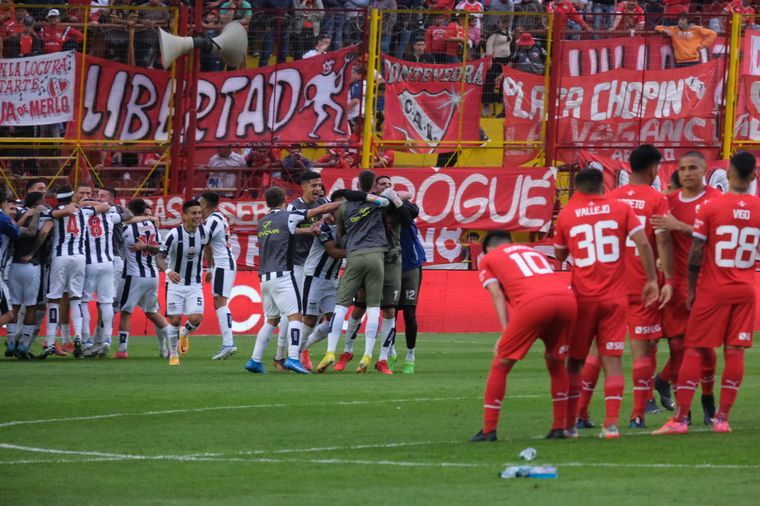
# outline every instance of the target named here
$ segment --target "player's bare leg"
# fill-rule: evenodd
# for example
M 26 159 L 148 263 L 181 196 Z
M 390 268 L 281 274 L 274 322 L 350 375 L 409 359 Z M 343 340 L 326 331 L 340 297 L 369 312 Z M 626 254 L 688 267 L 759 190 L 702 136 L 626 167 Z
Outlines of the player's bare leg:
M 198 329 L 201 324 L 203 315 L 201 314 L 189 314 L 185 323 L 179 330 L 179 353 L 185 355 L 189 350 L 189 335 L 193 332 Z M 178 326 L 181 322 L 181 315 L 176 318 L 179 320 L 176 325 Z

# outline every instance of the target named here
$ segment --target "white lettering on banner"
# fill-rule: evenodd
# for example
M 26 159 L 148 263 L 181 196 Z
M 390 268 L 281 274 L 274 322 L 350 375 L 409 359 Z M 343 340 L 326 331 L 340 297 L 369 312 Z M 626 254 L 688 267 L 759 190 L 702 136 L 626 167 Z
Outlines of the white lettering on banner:
M 398 60 L 391 58 L 385 58 L 385 64 L 386 74 L 385 78 L 388 85 L 400 82 L 463 82 L 467 84 L 483 85 L 486 71 L 486 61 L 481 60 L 465 65 L 463 73 L 461 64 L 437 65 L 432 65 L 428 67 Z
M 215 134 L 217 139 L 225 138 L 228 134 L 230 123 L 230 117 L 235 94 L 245 88 L 248 84 L 248 77 L 240 76 L 242 77 L 234 77 L 225 81 L 221 88 L 220 92 L 224 97 L 222 109 Z
M 437 223 L 446 217 L 449 213 L 454 202 L 454 197 L 456 189 L 456 184 L 452 178 L 445 174 L 436 174 L 427 178 L 420 186 L 416 201 L 419 208 L 419 215 L 426 223 Z M 445 203 L 443 210 L 438 215 L 429 215 L 425 210 L 425 197 L 429 188 L 437 182 L 444 182 L 448 187 L 447 195 L 438 195 L 435 200 L 438 204 L 442 199 Z
M 75 84 L 75 55 L 73 51 L 67 51 L 38 56 L 10 60 L 0 59 L 0 126 L 29 126 L 69 122 L 73 117 L 74 92 Z
M 150 119 L 144 110 L 152 108 L 157 101 L 157 93 L 155 87 L 150 79 L 143 75 L 135 75 L 130 83 L 131 91 L 129 95 L 129 100 L 126 107 L 125 118 L 119 139 L 128 141 L 142 139 L 148 135 L 150 128 Z M 133 124 L 138 124 L 137 128 L 133 131 L 130 130 Z M 147 93 L 148 99 L 144 100 L 143 89 Z
M 245 314 L 249 315 L 243 320 L 236 320 L 235 315 L 240 316 L 240 312 L 233 312 L 232 329 L 233 332 L 247 332 L 256 327 L 262 317 L 261 313 L 253 312 L 249 310 Z M 246 305 L 249 309 L 251 304 L 261 304 L 262 300 L 258 291 L 250 286 L 237 284 L 233 286 L 230 295 L 229 304 L 237 297 L 245 297 L 249 301 Z
M 749 59 L 749 75 L 760 75 L 760 35 L 751 32 L 747 35 L 750 37 L 750 47 L 749 56 L 744 55 Z

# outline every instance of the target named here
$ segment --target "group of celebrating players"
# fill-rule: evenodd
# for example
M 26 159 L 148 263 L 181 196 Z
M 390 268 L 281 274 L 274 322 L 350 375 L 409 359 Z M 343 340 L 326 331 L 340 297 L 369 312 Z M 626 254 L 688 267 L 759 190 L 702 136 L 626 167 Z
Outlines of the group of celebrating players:
M 629 427 L 645 429 L 645 414 L 654 408 L 653 389 L 660 393 L 663 407 L 675 411 L 674 416 L 653 435 L 687 434 L 694 394 L 701 384 L 704 421 L 717 433 L 731 432 L 728 418 L 743 378 L 744 350 L 751 346 L 755 307 L 754 267 L 760 241 L 760 199 L 749 192 L 755 178 L 756 158 L 743 151 L 730 158 L 727 194 L 705 185 L 706 161 L 698 151 L 682 155 L 672 181 L 679 188 L 665 195 L 653 188 L 662 156 L 653 145 L 641 145 L 630 154 L 631 182 L 604 195 L 603 173 L 595 168 L 582 169 L 575 177 L 575 192 L 557 218 L 553 243 L 557 260 L 572 258 L 571 284 L 553 270 L 545 256 L 534 248 L 513 243 L 508 232 L 491 231 L 484 240 L 485 255 L 479 263 L 481 281 L 491 295 L 504 332 L 497 343 L 485 393 L 483 428 L 471 441 L 494 441 L 509 372 L 538 338 L 545 342 L 553 405 L 553 423 L 547 439 L 578 438 L 578 429 L 593 427 L 587 411 L 600 370 L 604 370 L 605 417 L 599 437 L 607 439 L 620 438 L 618 418 L 625 386 L 621 361 L 628 328 L 633 356 L 632 372 L 634 404 Z M 717 347 L 723 347 L 725 359 L 719 402 L 716 410 L 713 392 Z M 671 355 L 661 374 L 655 376 L 657 342 L 666 337 Z M 676 403 L 673 407 L 670 384 L 676 386 Z
M 219 209 L 219 195 L 211 191 L 182 204 L 182 223 L 162 237 L 144 199 L 130 200 L 126 209 L 114 204 L 115 190 L 99 189 L 95 199 L 89 186 L 57 188 L 55 209 L 43 203 L 47 188 L 41 179 L 29 182 L 23 208 L 8 196 L 3 197 L 0 227 L 3 268 L 0 324 L 8 324 L 6 355 L 26 360 L 70 353 L 77 357 L 108 357 L 115 312 L 120 312 L 116 358 L 126 359 L 132 313 L 138 306 L 155 326 L 160 356 L 176 367 L 189 348 L 189 335 L 200 326 L 204 311 L 203 281 L 210 282 L 223 345 L 212 360 L 226 359 L 236 352 L 228 303 L 236 273 L 228 222 Z M 353 358 L 353 347 L 365 311 L 367 315 L 366 344 L 357 372 L 366 372 L 371 360 L 382 316 L 381 351 L 375 368 L 383 374 L 394 374 L 396 309 L 402 308 L 406 325 L 407 355 L 402 372 L 414 373 L 416 334 L 416 305 L 425 255 L 414 224 L 418 208 L 394 191 L 389 177 L 376 177 L 370 170 L 359 174 L 360 190 L 337 191 L 329 203 L 318 172 L 306 172 L 302 179 L 303 196 L 287 205 L 284 190 L 274 186 L 264 193 L 270 211 L 259 223 L 260 276 L 266 321 L 257 336 L 254 352 L 245 369 L 264 374 L 263 352 L 279 323 L 278 347 L 273 364 L 277 369 L 308 373 L 313 369 L 308 347 L 328 337 L 328 351 L 316 370 L 323 373 L 332 365 L 341 372 Z M 336 362 L 335 354 L 344 321 L 352 304 L 344 352 Z M 30 351 L 45 317 L 47 338 L 37 358 Z M 159 272 L 164 272 L 167 284 L 165 309 L 162 313 L 158 298 Z M 98 321 L 92 336 L 88 301 L 97 301 Z M 344 258 L 349 259 L 339 281 Z

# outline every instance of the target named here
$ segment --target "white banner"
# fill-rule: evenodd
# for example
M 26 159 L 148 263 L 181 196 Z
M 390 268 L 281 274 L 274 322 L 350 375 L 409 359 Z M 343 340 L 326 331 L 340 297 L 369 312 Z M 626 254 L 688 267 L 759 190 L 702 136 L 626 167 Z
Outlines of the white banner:
M 0 126 L 26 126 L 62 123 L 73 120 L 75 77 L 75 51 L 67 51 L 31 57 L 11 59 L 0 59 Z

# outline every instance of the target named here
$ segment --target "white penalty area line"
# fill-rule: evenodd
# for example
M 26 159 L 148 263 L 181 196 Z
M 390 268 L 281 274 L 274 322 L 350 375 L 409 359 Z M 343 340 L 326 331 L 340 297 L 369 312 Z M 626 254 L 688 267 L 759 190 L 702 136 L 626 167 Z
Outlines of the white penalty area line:
M 8 421 L 0 423 L 0 428 L 15 426 L 76 421 L 86 421 L 133 416 L 157 416 L 175 414 L 197 413 L 218 411 L 277 408 L 289 407 L 298 408 L 330 405 L 345 406 L 376 404 L 455 401 L 462 400 L 477 400 L 470 397 L 442 397 L 438 398 L 409 398 L 403 399 L 339 401 L 323 403 L 314 403 L 294 404 L 278 403 L 206 407 L 138 412 L 129 413 L 125 412 L 86 416 L 51 418 L 45 419 Z M 509 395 L 507 399 L 526 399 L 543 397 L 541 395 Z
M 738 470 L 749 470 L 760 469 L 760 465 L 750 464 L 713 464 L 709 463 L 695 464 L 663 463 L 621 463 L 599 462 L 557 462 L 550 464 L 558 468 L 565 467 L 586 467 L 609 468 L 633 468 L 656 469 L 667 469 L 671 468 L 676 469 L 685 469 Z M 524 461 L 519 462 L 515 462 L 504 464 L 507 466 L 522 466 L 529 465 Z

